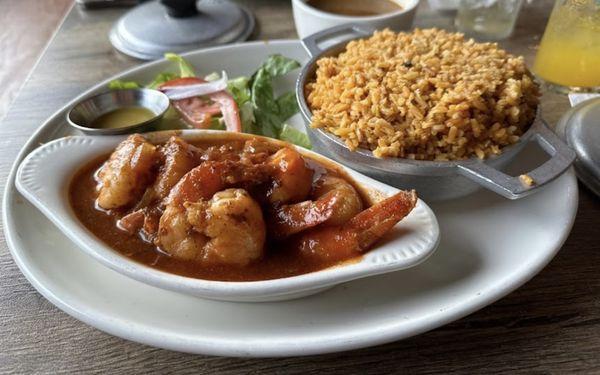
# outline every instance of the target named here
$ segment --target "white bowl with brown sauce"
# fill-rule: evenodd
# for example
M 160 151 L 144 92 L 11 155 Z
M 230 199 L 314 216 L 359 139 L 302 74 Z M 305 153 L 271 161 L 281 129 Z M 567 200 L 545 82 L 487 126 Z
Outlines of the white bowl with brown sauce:
M 292 0 L 293 15 L 297 33 L 301 39 L 325 29 L 344 24 L 351 23 L 359 25 L 367 25 L 377 29 L 389 28 L 396 31 L 411 29 L 416 11 L 420 0 L 373 0 L 369 1 L 359 0 Z
M 142 237 L 129 235 L 117 228 L 103 229 L 125 214 L 119 211 L 98 209 L 97 192 L 95 188 L 98 167 L 127 136 L 92 137 L 88 136 L 72 136 L 55 140 L 41 146 L 26 157 L 17 171 L 16 186 L 20 192 L 86 253 L 110 268 L 139 281 L 161 288 L 210 299 L 254 302 L 284 300 L 310 295 L 347 281 L 408 268 L 416 265 L 425 260 L 435 249 L 439 241 L 439 228 L 434 213 L 423 201 L 417 200 L 414 208 L 364 254 L 327 264 L 322 268 L 312 263 L 306 268 L 294 250 L 265 246 L 266 251 L 272 251 L 247 264 L 223 267 L 211 263 L 207 264 L 178 259 L 156 248 L 152 249 L 153 243 L 144 245 Z M 354 186 L 366 206 L 373 208 L 389 197 L 399 195 L 399 190 L 362 175 L 306 149 L 298 148 L 280 141 L 257 137 L 274 149 L 289 148 L 300 153 L 307 164 L 322 166 L 325 172 L 343 179 Z M 149 133 L 143 135 L 152 144 L 164 144 L 174 135 L 194 145 L 221 144 L 225 142 L 243 142 L 257 138 L 253 135 L 205 130 L 186 130 Z M 344 238 L 336 238 L 334 244 Z M 283 245 L 290 242 L 276 242 Z M 367 230 L 373 231 L 371 224 Z

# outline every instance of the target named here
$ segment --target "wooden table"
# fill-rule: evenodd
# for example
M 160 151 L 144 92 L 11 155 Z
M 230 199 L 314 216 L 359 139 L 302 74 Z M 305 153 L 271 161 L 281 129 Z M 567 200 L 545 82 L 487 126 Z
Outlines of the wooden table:
M 320 372 L 377 373 L 397 371 L 426 373 L 473 372 L 494 373 L 504 371 L 547 373 L 577 370 L 589 372 L 600 372 L 600 250 L 598 230 L 600 206 L 597 198 L 582 187 L 578 216 L 573 231 L 563 249 L 547 268 L 526 285 L 502 300 L 468 317 L 423 335 L 387 345 L 339 354 L 285 359 L 237 359 L 188 355 L 154 348 L 116 338 L 77 321 L 54 307 L 34 290 L 19 271 L 10 256 L 2 233 L 0 242 L 0 371 L 21 373 L 44 372 L 163 372 L 179 370 L 202 373 L 267 373 L 274 372 L 297 373 Z M 14 103 L 0 129 L 0 178 L 4 187 L 8 172 L 19 149 L 42 121 L 77 94 L 98 81 L 138 63 L 113 51 L 107 39 L 108 28 L 124 10 L 114 9 L 85 12 L 76 7 L 71 11 Z M 551 7 L 552 0 L 537 0 L 523 9 L 515 35 L 503 44 L 513 52 L 524 54 L 530 64 Z M 258 17 L 258 27 L 253 39 L 295 38 L 289 1 L 273 0 L 245 1 Z M 433 13 L 422 3 L 416 25 L 451 27 L 451 16 Z M 552 124 L 568 106 L 565 97 L 547 95 L 543 104 L 546 116 Z
M 18 92 L 51 36 L 70 7 L 72 0 L 45 0 L 41 2 L 37 0 L 22 0 L 18 1 L 6 0 L 0 0 L 0 25 L 2 25 L 2 36 L 0 40 L 0 85 L 3 89 L 0 93 L 0 121 L 4 117 L 12 101 L 16 96 Z

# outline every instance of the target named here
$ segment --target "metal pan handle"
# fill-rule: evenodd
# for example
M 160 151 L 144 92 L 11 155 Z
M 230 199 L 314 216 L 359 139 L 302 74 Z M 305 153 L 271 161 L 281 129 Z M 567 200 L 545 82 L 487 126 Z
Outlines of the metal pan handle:
M 459 165 L 459 171 L 462 175 L 495 192 L 509 199 L 517 199 L 525 196 L 533 192 L 536 188 L 544 185 L 561 175 L 573 162 L 576 156 L 574 151 L 555 135 L 553 131 L 546 126 L 543 121 L 536 121 L 535 125 L 535 132 L 533 138 L 551 158 L 546 162 L 532 171 L 525 173 L 533 179 L 534 185 L 530 186 L 524 184 L 518 176 L 514 177 L 506 174 L 482 162 L 464 165 Z
M 351 38 L 346 38 L 346 40 L 358 37 L 364 37 L 372 35 L 376 29 L 368 25 L 348 24 L 341 25 L 326 29 L 313 34 L 301 40 L 301 42 L 311 58 L 318 55 L 323 51 L 319 46 L 319 44 L 336 37 L 347 35 Z

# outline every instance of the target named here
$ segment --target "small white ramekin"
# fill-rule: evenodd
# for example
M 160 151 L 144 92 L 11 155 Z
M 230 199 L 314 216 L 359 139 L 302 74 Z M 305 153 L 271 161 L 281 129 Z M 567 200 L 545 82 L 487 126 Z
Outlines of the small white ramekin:
M 376 29 L 389 28 L 396 31 L 407 30 L 412 27 L 413 20 L 420 0 L 393 0 L 403 8 L 399 11 L 373 16 L 349 16 L 330 13 L 319 10 L 307 4 L 305 0 L 292 0 L 293 13 L 296 30 L 301 39 L 322 30 L 335 26 L 343 24 L 350 23 L 361 25 L 368 25 Z

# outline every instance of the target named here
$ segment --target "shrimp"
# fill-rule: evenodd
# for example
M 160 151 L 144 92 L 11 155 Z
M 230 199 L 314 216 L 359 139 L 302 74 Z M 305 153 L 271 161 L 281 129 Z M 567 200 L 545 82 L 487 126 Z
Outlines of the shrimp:
M 147 236 L 151 236 L 156 232 L 158 220 L 161 214 L 157 207 L 153 207 L 153 202 L 160 201 L 165 198 L 173 187 L 186 173 L 199 164 L 200 159 L 199 150 L 178 137 L 172 136 L 169 140 L 159 151 L 162 161 L 158 174 L 152 185 L 146 190 L 141 199 L 136 205 L 133 211 L 119 220 L 117 226 L 128 233 L 133 234 L 142 228 Z
M 312 187 L 312 180 L 314 171 L 307 166 L 300 153 L 294 149 L 290 148 L 282 148 L 270 157 L 267 163 L 273 169 L 272 176 L 274 179 L 274 185 L 267 193 L 267 198 L 270 204 L 289 203 L 294 203 L 306 199 L 310 192 Z
M 131 234 L 143 230 L 142 234 L 148 241 L 153 241 L 160 225 L 159 221 L 164 207 L 171 205 L 180 206 L 187 202 L 195 202 L 202 199 L 209 199 L 217 192 L 231 186 L 253 186 L 268 181 L 268 174 L 263 165 L 248 165 L 239 161 L 226 160 L 222 161 L 206 161 L 191 170 L 178 180 L 175 186 L 169 189 L 167 196 L 156 203 L 149 204 L 155 201 L 154 197 L 162 198 L 163 194 L 154 195 L 157 190 L 150 187 L 134 211 L 123 217 L 117 223 L 119 228 Z M 195 160 L 189 156 L 191 158 L 173 162 L 167 179 L 172 180 L 161 186 L 170 185 L 173 181 L 172 177 L 181 173 Z M 184 158 L 180 154 L 179 158 Z M 155 183 L 153 187 L 159 185 Z
M 295 248 L 304 256 L 309 259 L 320 260 L 336 261 L 358 255 L 366 251 L 372 246 L 397 223 L 410 213 L 416 204 L 417 198 L 415 191 L 403 191 L 380 202 L 361 212 L 342 225 L 334 226 L 323 226 L 309 230 L 302 234 L 294 242 Z
M 217 192 L 224 189 L 226 185 L 228 176 L 232 173 L 234 167 L 234 163 L 225 162 L 209 161 L 201 164 L 184 175 L 179 181 L 171 190 L 165 201 L 167 205 L 177 205 L 181 206 L 185 202 L 196 202 L 202 199 L 209 199 Z
M 227 189 L 216 193 L 209 201 L 202 199 L 196 202 L 185 201 L 183 205 L 173 204 L 168 206 L 160 221 L 158 240 L 160 247 L 175 258 L 200 262 L 206 264 L 223 264 L 243 266 L 263 256 L 266 233 L 266 228 L 260 206 L 244 189 Z
M 281 206 L 274 209 L 274 214 L 270 221 L 270 232 L 275 239 L 281 239 L 321 224 L 326 225 L 342 225 L 363 210 L 362 201 L 358 193 L 351 184 L 341 178 L 325 175 L 318 180 L 311 196 L 314 199 L 299 203 Z
M 263 256 L 266 233 L 266 227 L 260 205 L 243 189 L 228 189 L 215 194 L 209 202 L 186 203 L 187 217 L 193 228 L 204 235 L 209 239 L 203 250 L 203 261 L 212 264 L 230 264 L 245 265 Z
M 196 260 L 200 261 L 202 257 L 202 250 L 208 239 L 203 235 L 193 230 L 192 226 L 187 219 L 187 213 L 185 207 L 181 205 L 170 205 L 165 210 L 160 219 L 159 226 L 155 243 L 164 251 L 176 259 L 187 260 Z
M 203 199 L 209 199 L 222 188 L 223 184 L 221 174 L 226 169 L 226 164 L 221 162 L 204 162 L 183 176 L 170 192 L 165 200 L 166 208 L 159 221 L 155 243 L 166 252 L 179 259 L 201 259 L 200 251 L 207 242 L 207 238 L 194 230 L 188 220 L 185 206 L 185 202 L 196 202 Z
M 261 208 L 244 189 L 224 189 L 228 186 L 256 178 L 250 171 L 233 162 L 206 161 L 187 173 L 173 188 L 165 200 L 166 208 L 159 221 L 156 242 L 164 251 L 179 259 L 193 260 L 209 264 L 234 264 L 243 265 L 262 256 L 266 234 L 266 230 Z
M 189 144 L 179 137 L 173 136 L 169 140 L 160 151 L 164 159 L 164 163 L 159 170 L 158 175 L 154 183 L 150 189 L 151 195 L 155 198 L 161 199 L 166 197 L 179 180 L 188 172 L 199 164 L 200 160 L 199 150 Z
M 108 160 L 103 166 L 98 175 L 100 186 L 97 204 L 104 209 L 112 209 L 131 205 L 139 199 L 148 185 L 152 183 L 155 173 L 156 165 L 159 159 L 157 148 L 140 135 L 134 134 L 119 144 Z

